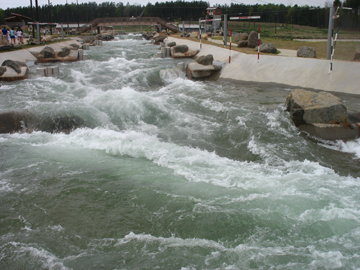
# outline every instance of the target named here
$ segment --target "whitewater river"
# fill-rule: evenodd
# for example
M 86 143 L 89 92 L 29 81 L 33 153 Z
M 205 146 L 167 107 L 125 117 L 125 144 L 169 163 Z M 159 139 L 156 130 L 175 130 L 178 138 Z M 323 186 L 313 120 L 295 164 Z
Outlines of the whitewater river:
M 0 134 L 0 269 L 268 269 L 360 269 L 360 139 L 345 142 L 322 142 L 307 138 L 294 127 L 284 109 L 284 103 L 290 89 L 249 83 L 244 85 L 227 82 L 196 82 L 188 80 L 173 69 L 180 60 L 155 58 L 158 47 L 138 39 L 140 36 L 129 35 L 90 49 L 88 61 L 60 64 L 60 76 L 56 78 L 35 77 L 36 67 L 31 67 L 32 77 L 24 81 L 2 84 L 0 88 L 0 112 L 27 111 L 39 116 L 48 115 L 54 118 L 65 115 L 71 118 L 82 119 L 81 127 L 68 134 L 37 131 L 30 133 Z

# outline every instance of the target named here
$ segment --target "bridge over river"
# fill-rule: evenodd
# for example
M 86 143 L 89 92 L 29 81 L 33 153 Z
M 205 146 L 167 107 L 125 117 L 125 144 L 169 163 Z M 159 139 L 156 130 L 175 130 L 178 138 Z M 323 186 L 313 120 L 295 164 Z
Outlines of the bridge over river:
M 156 25 L 161 24 L 162 27 L 166 27 L 174 32 L 179 32 L 179 29 L 175 25 L 168 23 L 164 20 L 158 17 L 107 17 L 105 18 L 98 18 L 86 24 L 83 27 L 79 28 L 80 32 L 84 32 L 89 30 L 92 28 L 99 26 L 119 26 L 140 25 Z

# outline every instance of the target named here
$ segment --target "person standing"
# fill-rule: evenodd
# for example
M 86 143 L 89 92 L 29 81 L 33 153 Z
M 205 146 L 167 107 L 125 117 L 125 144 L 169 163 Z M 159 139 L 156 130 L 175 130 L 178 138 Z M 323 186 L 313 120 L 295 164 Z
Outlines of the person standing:
M 16 44 L 15 33 L 14 27 L 12 27 L 12 29 L 10 31 L 10 35 L 11 43 L 15 45 Z
M 10 30 L 11 29 L 7 28 L 7 37 L 8 43 L 9 45 L 11 41 L 10 36 Z
M 16 34 L 18 41 L 19 44 L 24 44 L 23 41 L 23 37 L 21 28 L 19 27 L 17 30 Z
M 8 42 L 8 35 L 7 30 L 5 25 L 4 28 L 2 30 L 2 39 L 4 42 L 4 44 L 7 44 Z

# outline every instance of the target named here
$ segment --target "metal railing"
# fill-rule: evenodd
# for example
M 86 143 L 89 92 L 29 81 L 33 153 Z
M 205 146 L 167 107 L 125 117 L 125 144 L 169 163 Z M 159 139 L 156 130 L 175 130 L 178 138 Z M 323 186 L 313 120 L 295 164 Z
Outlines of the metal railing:
M 79 28 L 79 33 L 85 32 L 96 26 L 101 23 L 106 24 L 113 24 L 117 25 L 126 24 L 134 24 L 139 25 L 143 24 L 147 25 L 152 24 L 160 24 L 164 27 L 166 27 L 171 30 L 175 32 L 179 32 L 179 31 L 178 27 L 168 23 L 164 20 L 158 17 L 107 17 L 105 18 L 98 18 Z

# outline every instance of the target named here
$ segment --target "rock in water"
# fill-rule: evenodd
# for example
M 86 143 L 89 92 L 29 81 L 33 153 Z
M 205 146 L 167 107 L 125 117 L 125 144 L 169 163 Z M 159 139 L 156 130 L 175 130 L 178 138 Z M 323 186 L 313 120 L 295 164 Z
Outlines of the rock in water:
M 292 118 L 296 126 L 303 124 L 311 124 L 315 123 L 330 124 L 343 124 L 347 125 L 349 123 L 347 110 L 341 99 L 328 92 L 323 92 L 317 93 L 300 89 L 293 89 L 287 98 L 286 103 L 287 111 L 289 111 Z
M 359 127 L 355 124 L 351 124 L 346 107 L 339 98 L 330 93 L 324 92 L 317 93 L 300 89 L 293 89 L 287 98 L 286 103 L 286 109 L 289 113 L 295 125 L 301 130 L 306 132 L 311 135 L 321 139 L 330 140 L 341 140 L 354 139 L 359 137 Z
M 198 57 L 197 56 L 196 62 L 202 65 L 212 65 L 213 63 L 213 59 L 214 61 L 213 55 L 209 54 L 207 55 L 205 57 L 205 55 Z

